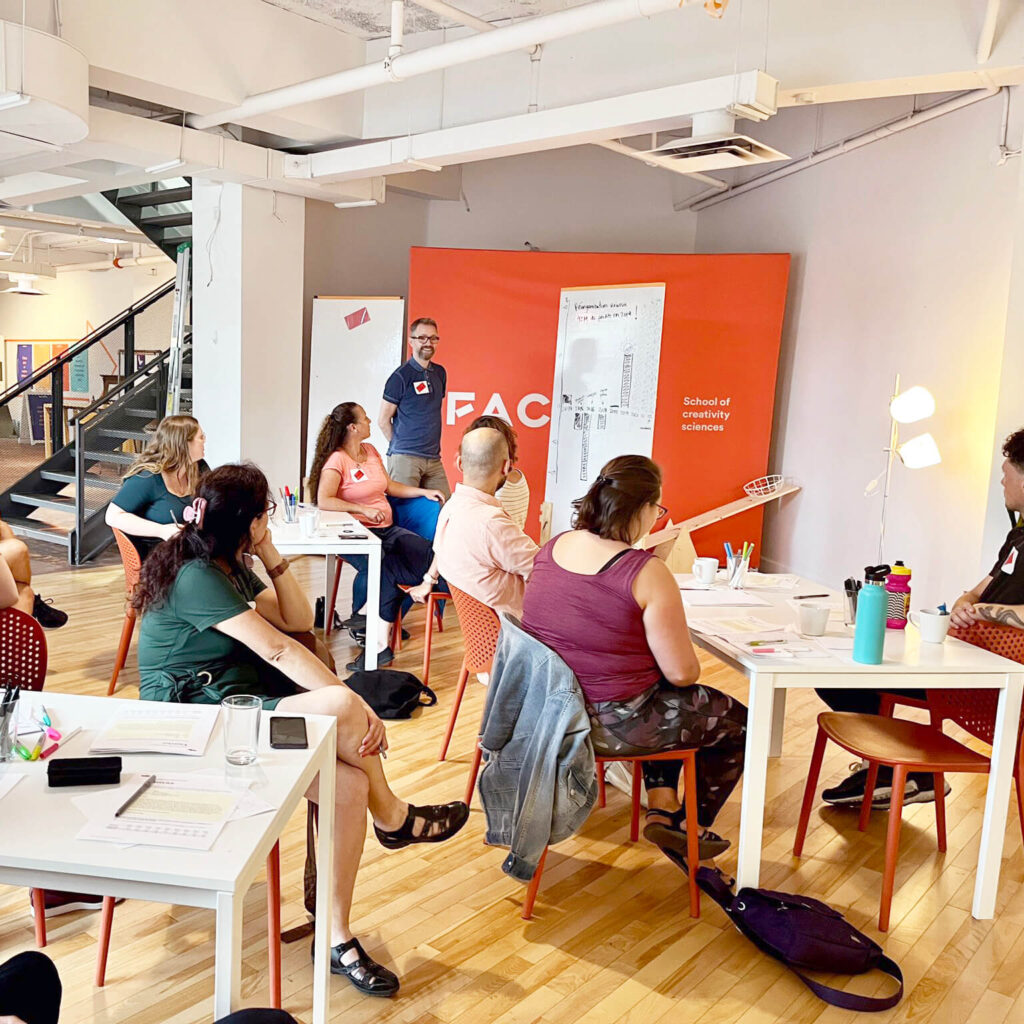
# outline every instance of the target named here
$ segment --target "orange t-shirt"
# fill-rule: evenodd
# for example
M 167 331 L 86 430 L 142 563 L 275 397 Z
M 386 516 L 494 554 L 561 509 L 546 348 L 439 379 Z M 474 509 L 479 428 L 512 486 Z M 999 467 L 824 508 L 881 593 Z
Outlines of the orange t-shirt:
M 386 494 L 387 476 L 381 457 L 373 445 L 363 442 L 360 449 L 366 456 L 365 462 L 358 462 L 342 449 L 336 450 L 325 462 L 324 469 L 335 470 L 341 477 L 336 497 L 346 502 L 369 506 L 380 510 L 384 515 L 383 522 L 368 524 L 365 517 L 352 513 L 359 521 L 376 527 L 391 526 L 393 521 L 392 510 Z

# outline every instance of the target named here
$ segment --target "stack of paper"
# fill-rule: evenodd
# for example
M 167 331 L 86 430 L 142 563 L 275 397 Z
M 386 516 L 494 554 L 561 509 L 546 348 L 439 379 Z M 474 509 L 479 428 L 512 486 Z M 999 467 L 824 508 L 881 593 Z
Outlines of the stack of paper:
M 135 707 L 123 710 L 93 741 L 89 752 L 96 754 L 151 753 L 202 756 L 205 752 L 220 709 L 212 706 L 164 704 L 146 701 Z
M 754 606 L 770 607 L 770 602 L 757 595 L 734 589 L 726 588 L 706 590 L 682 590 L 683 603 L 687 607 Z

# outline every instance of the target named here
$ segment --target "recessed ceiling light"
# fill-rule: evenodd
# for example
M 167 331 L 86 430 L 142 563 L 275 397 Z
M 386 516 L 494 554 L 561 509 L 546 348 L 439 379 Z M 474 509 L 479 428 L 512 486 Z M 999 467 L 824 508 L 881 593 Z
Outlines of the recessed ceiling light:
M 374 199 L 342 202 L 333 203 L 337 209 L 343 209 L 365 207 L 371 207 L 379 205 L 378 201 Z

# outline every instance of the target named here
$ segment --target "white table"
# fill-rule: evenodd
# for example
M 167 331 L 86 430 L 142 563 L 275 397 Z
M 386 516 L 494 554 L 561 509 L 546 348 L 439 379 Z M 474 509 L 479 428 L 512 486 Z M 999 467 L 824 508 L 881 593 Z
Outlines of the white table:
M 366 608 L 365 669 L 373 670 L 377 669 L 381 559 L 381 541 L 347 512 L 321 512 L 321 526 L 313 537 L 304 537 L 298 524 L 283 523 L 281 509 L 272 524 L 273 543 L 281 555 L 325 555 L 325 632 L 330 611 L 329 604 L 333 586 L 336 557 L 351 554 L 367 554 L 369 561 Z M 340 532 L 345 525 L 362 536 L 346 537 Z
M 243 898 L 311 782 L 319 779 L 319 815 L 316 929 L 318 936 L 329 936 L 336 757 L 336 722 L 331 716 L 305 716 L 309 746 L 306 750 L 271 750 L 268 744 L 268 714 L 261 715 L 260 751 L 257 763 L 243 769 L 225 763 L 221 722 L 216 723 L 205 756 L 122 755 L 122 776 L 138 771 L 191 772 L 224 775 L 229 780 L 253 781 L 250 791 L 274 806 L 275 811 L 228 822 L 209 852 L 143 846 L 125 847 L 105 842 L 76 839 L 86 819 L 72 802 L 74 796 L 97 792 L 98 787 L 48 788 L 46 776 L 48 761 L 0 763 L 0 778 L 9 773 L 26 775 L 0 802 L 0 882 L 18 886 L 88 893 L 212 909 L 216 910 L 214 1019 L 239 1009 Z M 95 734 L 121 708 L 138 709 L 139 701 L 44 692 L 21 694 L 20 722 L 28 722 L 31 708 L 44 703 L 60 731 L 83 727 L 55 756 L 86 757 Z M 324 941 L 315 944 L 313 1021 L 327 1024 L 330 944 Z
M 828 660 L 778 659 L 741 653 L 714 637 L 692 632 L 694 642 L 747 676 L 750 682 L 737 875 L 737 886 L 758 886 L 759 879 L 768 757 L 781 754 L 786 691 L 790 688 L 854 688 L 863 689 L 988 688 L 1000 690 L 972 913 L 978 919 L 992 919 L 994 912 L 1024 682 L 1024 666 L 950 637 L 942 644 L 923 644 L 916 629 L 910 624 L 905 631 L 887 630 L 882 664 L 873 666 L 854 663 L 848 650 Z M 796 623 L 796 612 L 788 603 L 795 595 L 829 593 L 835 603 L 841 596 L 825 586 L 802 579 L 793 590 L 751 590 L 771 603 L 769 607 L 687 607 L 687 616 L 713 620 L 747 614 L 783 626 Z M 852 636 L 852 631 L 830 621 L 828 636 Z

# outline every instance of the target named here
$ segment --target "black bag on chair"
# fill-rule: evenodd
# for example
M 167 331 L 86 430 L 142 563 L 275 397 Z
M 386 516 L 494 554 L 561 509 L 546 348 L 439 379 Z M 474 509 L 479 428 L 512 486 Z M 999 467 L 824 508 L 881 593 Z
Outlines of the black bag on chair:
M 416 708 L 433 706 L 438 702 L 435 693 L 412 673 L 387 669 L 367 671 L 356 671 L 344 682 L 368 704 L 382 720 L 409 719 Z

